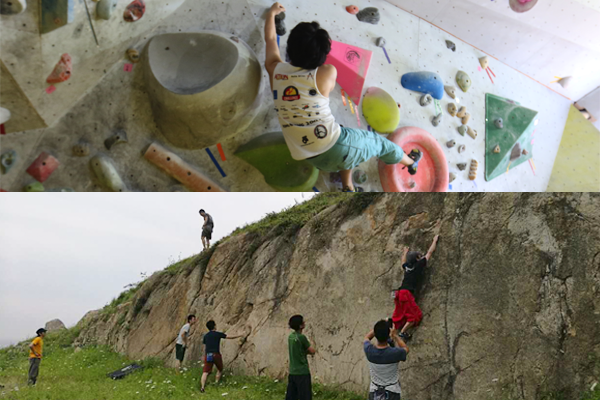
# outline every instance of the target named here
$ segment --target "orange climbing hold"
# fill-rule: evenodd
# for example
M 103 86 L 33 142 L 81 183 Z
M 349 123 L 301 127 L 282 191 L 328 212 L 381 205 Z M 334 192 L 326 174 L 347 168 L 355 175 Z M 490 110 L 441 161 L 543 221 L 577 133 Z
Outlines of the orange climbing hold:
M 347 12 L 354 15 L 358 14 L 359 10 L 360 9 L 356 6 L 352 5 L 346 7 Z
M 61 57 L 60 61 L 56 65 L 54 69 L 47 79 L 47 83 L 58 83 L 63 82 L 67 80 L 71 77 L 72 69 L 72 62 L 71 58 L 69 54 L 65 53 Z

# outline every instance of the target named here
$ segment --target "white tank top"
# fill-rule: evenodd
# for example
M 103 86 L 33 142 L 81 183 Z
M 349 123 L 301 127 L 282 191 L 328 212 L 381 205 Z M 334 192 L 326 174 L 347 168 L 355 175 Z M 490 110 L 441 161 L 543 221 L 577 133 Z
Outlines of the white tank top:
M 273 79 L 273 92 L 275 107 L 282 129 L 285 140 L 293 158 L 297 160 L 301 160 L 313 157 L 323 153 L 330 149 L 335 144 L 339 137 L 341 129 L 331 112 L 328 98 L 322 95 L 317 88 L 316 79 L 318 68 L 314 70 L 305 70 L 287 63 L 279 63 L 275 69 Z

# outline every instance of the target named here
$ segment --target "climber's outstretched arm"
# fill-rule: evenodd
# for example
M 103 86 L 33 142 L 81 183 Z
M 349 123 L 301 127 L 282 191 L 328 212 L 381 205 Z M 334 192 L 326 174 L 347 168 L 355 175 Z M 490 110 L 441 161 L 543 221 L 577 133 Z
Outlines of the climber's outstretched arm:
M 407 260 L 407 256 L 409 249 L 409 247 L 407 246 L 405 247 L 404 248 L 402 258 L 402 264 L 405 264 Z
M 430 248 L 429 249 L 425 257 L 428 261 L 429 261 L 434 251 L 435 251 L 437 242 L 439 238 L 439 235 L 436 235 L 434 238 Z

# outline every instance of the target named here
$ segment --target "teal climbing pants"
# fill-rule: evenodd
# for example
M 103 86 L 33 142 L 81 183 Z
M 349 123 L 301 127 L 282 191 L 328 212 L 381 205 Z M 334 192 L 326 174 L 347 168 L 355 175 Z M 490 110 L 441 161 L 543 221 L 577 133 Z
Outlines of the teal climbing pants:
M 340 135 L 335 145 L 330 149 L 324 153 L 312 158 L 304 160 L 321 170 L 328 172 L 337 172 L 343 170 L 349 170 L 374 157 L 378 157 L 382 161 L 387 164 L 396 164 L 400 162 L 405 154 L 402 148 L 389 140 L 373 132 L 362 130 L 342 127 Z

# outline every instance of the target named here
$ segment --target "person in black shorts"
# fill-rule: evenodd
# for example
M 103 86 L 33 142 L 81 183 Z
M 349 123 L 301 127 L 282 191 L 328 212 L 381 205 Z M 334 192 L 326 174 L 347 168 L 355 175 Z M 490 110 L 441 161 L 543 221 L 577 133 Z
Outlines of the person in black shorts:
M 205 250 L 210 247 L 210 241 L 212 238 L 212 234 L 214 226 L 214 223 L 211 215 L 207 214 L 202 208 L 199 212 L 201 216 L 205 220 L 202 228 L 202 242 Z

